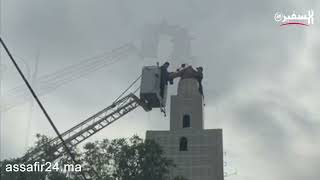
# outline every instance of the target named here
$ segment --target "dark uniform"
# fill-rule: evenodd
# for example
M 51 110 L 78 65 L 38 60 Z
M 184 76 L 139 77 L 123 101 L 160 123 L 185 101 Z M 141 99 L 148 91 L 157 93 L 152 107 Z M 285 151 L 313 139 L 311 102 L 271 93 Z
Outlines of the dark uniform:
M 202 73 L 203 69 L 202 67 L 198 67 L 197 70 L 198 70 L 197 73 L 196 79 L 198 80 L 199 86 L 199 91 L 202 96 L 204 96 L 203 91 L 202 81 L 203 77 L 203 71 Z
M 163 99 L 164 95 L 164 89 L 167 84 L 168 86 L 169 77 L 169 73 L 167 69 L 168 69 L 169 65 L 169 63 L 167 62 L 163 64 L 160 68 L 161 72 L 160 81 L 160 95 Z

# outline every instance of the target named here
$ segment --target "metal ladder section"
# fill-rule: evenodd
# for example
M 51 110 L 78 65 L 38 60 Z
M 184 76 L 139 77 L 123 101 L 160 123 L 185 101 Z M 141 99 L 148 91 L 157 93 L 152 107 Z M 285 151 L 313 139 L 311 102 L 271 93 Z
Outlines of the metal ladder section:
M 146 112 L 151 110 L 145 102 L 141 101 L 138 97 L 131 93 L 126 96 L 113 103 L 113 104 L 99 112 L 90 117 L 84 121 L 63 133 L 61 135 L 69 148 L 73 148 L 80 143 L 93 135 L 125 115 L 139 106 L 143 107 Z M 62 156 L 65 152 L 63 145 L 60 139 L 56 137 L 38 148 L 31 151 L 24 156 L 23 159 L 26 162 L 32 162 L 45 160 L 48 161 L 53 161 Z M 53 154 L 53 158 L 48 159 L 45 155 L 48 151 Z M 50 147 L 50 150 L 45 148 Z

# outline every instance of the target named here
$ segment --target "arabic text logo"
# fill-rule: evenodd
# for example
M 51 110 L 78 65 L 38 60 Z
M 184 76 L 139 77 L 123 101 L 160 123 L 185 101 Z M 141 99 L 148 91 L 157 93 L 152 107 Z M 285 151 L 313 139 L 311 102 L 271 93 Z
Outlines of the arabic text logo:
M 314 24 L 314 11 L 312 10 L 310 10 L 306 13 L 308 14 L 297 14 L 294 12 L 290 15 L 285 15 L 282 13 L 278 13 L 280 12 L 275 13 L 274 20 L 277 22 L 281 23 L 280 26 L 293 25 L 297 25 L 308 26 L 312 24 Z

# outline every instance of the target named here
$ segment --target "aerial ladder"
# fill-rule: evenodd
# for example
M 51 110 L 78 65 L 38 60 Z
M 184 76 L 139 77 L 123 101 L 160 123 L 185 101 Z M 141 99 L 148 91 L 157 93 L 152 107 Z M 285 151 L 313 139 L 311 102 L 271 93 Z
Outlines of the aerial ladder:
M 161 70 L 159 66 L 145 66 L 142 70 L 142 75 L 138 78 L 141 78 L 140 91 L 140 98 L 133 93 L 129 93 L 129 94 L 121 98 L 119 98 L 109 106 L 90 117 L 82 122 L 63 133 L 61 135 L 63 139 L 69 148 L 72 149 L 85 140 L 92 136 L 96 133 L 103 129 L 122 117 L 135 109 L 140 106 L 146 111 L 149 111 L 153 108 L 157 108 L 164 109 L 166 102 L 166 98 L 167 86 L 161 88 L 164 88 L 165 96 L 163 97 L 160 96 L 160 90 Z M 40 146 L 39 148 L 30 151 L 22 158 L 26 162 L 32 162 L 44 160 L 49 161 L 53 161 L 65 154 L 63 142 L 57 137 Z M 183 71 L 178 71 L 170 74 L 170 77 L 173 81 L 174 78 L 181 77 Z M 46 159 L 49 158 L 45 156 L 48 152 L 53 155 L 51 159 Z M 49 147 L 51 149 L 45 149 Z
M 147 104 L 140 100 L 137 96 L 131 93 L 126 96 L 120 99 L 101 111 L 97 113 L 75 126 L 63 133 L 61 135 L 69 148 L 72 149 L 80 143 L 93 135 L 117 120 L 138 107 L 139 106 L 143 107 L 145 111 L 150 111 L 151 109 Z M 57 137 L 40 146 L 40 147 L 29 152 L 22 158 L 28 162 L 33 162 L 45 160 L 48 161 L 53 161 L 65 154 L 64 146 L 61 140 Z M 52 159 L 46 159 L 46 153 L 48 153 L 47 147 L 50 147 L 49 153 L 53 155 Z
M 78 163 L 71 151 L 80 143 L 127 114 L 139 106 L 141 106 L 145 111 L 149 111 L 153 108 L 160 108 L 165 114 L 165 109 L 167 89 L 167 81 L 173 84 L 173 79 L 178 77 L 185 78 L 195 78 L 202 72 L 196 71 L 190 66 L 181 68 L 175 72 L 168 73 L 166 69 L 168 65 L 159 67 L 158 62 L 156 66 L 145 66 L 142 70 L 142 75 L 129 86 L 111 105 L 63 133 L 62 134 L 58 131 L 47 112 L 38 98 L 32 87 L 29 83 L 2 39 L 0 37 L 1 44 L 5 50 L 33 96 L 37 101 L 37 102 L 58 136 L 55 138 L 39 145 L 39 147 L 29 150 L 26 155 L 18 159 L 24 163 L 50 161 L 54 161 L 67 153 L 74 163 Z M 141 77 L 140 94 L 140 99 L 134 93 L 130 93 L 124 97 L 122 97 L 127 90 L 136 82 L 140 79 Z M 86 180 L 86 174 L 82 172 L 82 177 Z M 91 170 L 97 174 L 97 172 L 93 169 Z M 20 179 L 24 177 L 21 175 Z
M 122 98 L 118 98 L 109 106 L 90 117 L 82 122 L 63 133 L 61 135 L 70 150 L 74 148 L 80 143 L 87 139 L 135 109 L 140 106 L 147 112 L 155 108 L 164 109 L 166 103 L 167 85 L 164 87 L 160 87 L 161 71 L 159 65 L 156 66 L 145 66 L 142 70 L 142 74 L 134 83 L 141 78 L 140 89 L 140 98 L 133 93 L 130 93 Z M 38 148 L 28 152 L 22 159 L 26 162 L 33 162 L 45 160 L 46 161 L 53 161 L 61 157 L 66 153 L 62 141 L 57 137 L 52 139 Z M 196 71 L 190 66 L 169 74 L 169 79 L 172 80 L 179 77 L 183 78 L 187 78 L 191 76 L 195 76 Z M 164 96 L 160 97 L 160 88 L 164 88 Z M 50 160 L 46 155 L 48 152 L 53 155 Z M 132 83 L 129 87 L 133 85 Z M 46 148 L 50 147 L 50 149 Z

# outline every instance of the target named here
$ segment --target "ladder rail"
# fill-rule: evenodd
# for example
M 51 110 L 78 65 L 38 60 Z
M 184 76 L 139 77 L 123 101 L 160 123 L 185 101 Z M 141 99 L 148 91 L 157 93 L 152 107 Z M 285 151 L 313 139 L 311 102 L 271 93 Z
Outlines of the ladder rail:
M 147 111 L 152 110 L 136 96 L 131 93 L 130 94 L 113 103 L 113 104 L 102 110 L 75 126 L 63 133 L 62 134 L 64 140 L 69 147 L 72 148 L 101 130 L 114 122 L 125 115 L 139 106 L 141 106 Z M 28 162 L 38 160 L 44 155 L 43 149 L 48 145 L 53 147 L 54 160 L 60 157 L 64 154 L 64 149 L 61 142 L 59 138 L 55 138 L 42 145 L 38 148 L 26 154 L 24 157 L 25 160 L 28 160 Z

